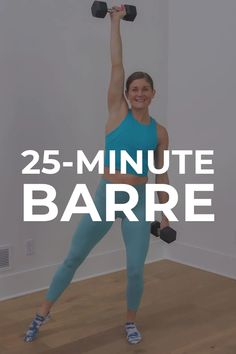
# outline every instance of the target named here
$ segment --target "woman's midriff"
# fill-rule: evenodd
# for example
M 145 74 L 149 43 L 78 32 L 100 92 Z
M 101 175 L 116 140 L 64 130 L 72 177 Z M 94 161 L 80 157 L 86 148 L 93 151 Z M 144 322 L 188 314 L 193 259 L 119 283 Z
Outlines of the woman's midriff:
M 104 169 L 104 173 L 102 176 L 106 179 L 114 183 L 121 183 L 128 184 L 132 185 L 141 184 L 147 183 L 148 179 L 148 177 L 146 176 L 138 176 L 130 174 L 122 174 L 117 170 L 116 169 L 115 174 L 110 174 L 109 172 L 109 168 L 105 166 Z

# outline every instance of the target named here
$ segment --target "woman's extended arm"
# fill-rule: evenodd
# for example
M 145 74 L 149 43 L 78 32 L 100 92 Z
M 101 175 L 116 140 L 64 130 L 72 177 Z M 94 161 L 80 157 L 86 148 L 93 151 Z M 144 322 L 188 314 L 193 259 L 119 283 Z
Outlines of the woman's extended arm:
M 154 159 L 155 165 L 156 168 L 160 169 L 163 167 L 164 161 L 164 150 L 168 150 L 169 144 L 169 140 L 168 133 L 165 127 L 159 124 L 158 127 L 158 133 L 159 143 L 157 148 L 155 151 Z M 168 173 L 166 172 L 164 173 L 155 175 L 155 183 L 160 184 L 169 184 L 169 180 Z M 163 191 L 159 191 L 158 193 L 157 191 L 159 203 L 167 203 L 169 199 L 169 195 L 165 192 Z M 161 229 L 167 226 L 169 226 L 169 221 L 166 216 L 162 213 L 162 217 L 160 229 L 161 227 Z
M 126 12 L 124 7 L 114 7 L 114 12 L 110 13 L 111 23 L 110 49 L 111 59 L 111 75 L 109 87 L 108 92 L 108 109 L 110 114 L 118 112 L 121 106 L 122 101 L 125 100 L 124 95 L 124 70 L 122 56 L 122 43 L 120 29 L 120 20 L 125 16 Z

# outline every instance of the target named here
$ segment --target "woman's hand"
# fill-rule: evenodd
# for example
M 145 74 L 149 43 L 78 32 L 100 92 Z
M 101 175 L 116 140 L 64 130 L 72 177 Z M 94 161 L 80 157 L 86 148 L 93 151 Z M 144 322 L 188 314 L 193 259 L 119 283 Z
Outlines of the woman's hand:
M 163 215 L 160 225 L 160 230 L 168 226 L 169 226 L 169 221 L 166 217 L 166 216 Z
M 113 6 L 112 8 L 112 12 L 110 12 L 110 16 L 111 20 L 119 19 L 117 20 L 119 20 L 123 18 L 126 14 L 125 6 L 123 5 L 119 6 Z

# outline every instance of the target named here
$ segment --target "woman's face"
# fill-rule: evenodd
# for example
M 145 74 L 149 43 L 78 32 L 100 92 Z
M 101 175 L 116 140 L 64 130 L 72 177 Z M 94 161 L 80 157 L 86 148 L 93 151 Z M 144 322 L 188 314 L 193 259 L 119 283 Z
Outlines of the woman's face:
M 149 106 L 156 92 L 157 91 L 153 90 L 150 84 L 147 80 L 143 78 L 144 79 L 137 79 L 131 82 L 128 92 L 126 90 L 126 96 L 132 108 L 141 109 L 145 108 Z

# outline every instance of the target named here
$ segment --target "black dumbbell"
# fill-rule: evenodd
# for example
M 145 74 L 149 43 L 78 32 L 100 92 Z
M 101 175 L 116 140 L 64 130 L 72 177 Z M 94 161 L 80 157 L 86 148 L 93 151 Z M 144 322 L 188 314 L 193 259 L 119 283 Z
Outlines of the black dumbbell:
M 167 243 L 170 243 L 176 240 L 176 231 L 170 227 L 168 226 L 160 230 L 160 222 L 156 221 L 155 221 L 151 223 L 151 232 L 154 236 L 159 237 L 164 241 Z
M 100 1 L 94 1 L 92 6 L 91 8 L 92 14 L 94 17 L 103 18 L 105 17 L 108 12 L 110 12 L 109 13 L 113 11 L 113 9 L 108 9 L 106 2 Z M 126 14 L 123 18 L 123 20 L 130 21 L 134 21 L 135 18 L 137 14 L 136 7 L 132 5 L 123 5 L 125 6 Z

